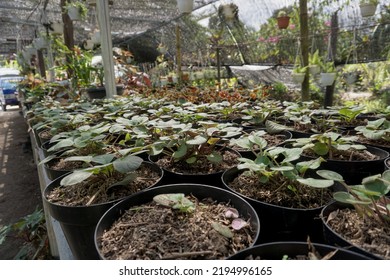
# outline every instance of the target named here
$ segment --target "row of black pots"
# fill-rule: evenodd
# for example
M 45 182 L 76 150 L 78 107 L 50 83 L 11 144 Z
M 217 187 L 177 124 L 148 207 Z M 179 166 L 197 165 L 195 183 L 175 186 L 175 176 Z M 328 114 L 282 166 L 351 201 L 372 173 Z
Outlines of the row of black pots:
M 346 243 L 333 242 L 334 238 L 328 236 L 332 233 L 331 229 L 323 232 L 327 224 L 319 218 L 324 207 L 320 207 L 313 209 L 297 209 L 272 205 L 246 197 L 236 192 L 228 187 L 228 183 L 239 172 L 234 168 L 223 173 L 223 180 L 225 189 L 213 186 L 189 183 L 174 184 L 168 185 L 176 187 L 175 192 L 178 192 L 178 187 L 182 193 L 188 187 L 191 193 L 196 194 L 198 189 L 202 189 L 201 195 L 207 194 L 218 200 L 230 196 L 229 201 L 234 201 L 235 207 L 239 210 L 245 208 L 246 213 L 251 215 L 243 214 L 245 216 L 252 217 L 256 220 L 253 225 L 256 229 L 258 235 L 253 245 L 258 245 L 278 241 L 299 241 L 304 242 L 309 236 L 312 241 L 320 243 L 325 242 L 345 246 Z M 59 182 L 66 175 L 62 175 L 50 183 L 45 190 L 44 195 L 46 203 L 52 217 L 59 221 L 74 256 L 78 259 L 96 259 L 101 257 L 95 249 L 96 244 L 94 243 L 103 229 L 101 227 L 97 232 L 97 236 L 94 240 L 94 232 L 99 220 L 117 201 L 113 201 L 102 204 L 85 207 L 69 207 L 51 203 L 46 198 L 50 191 L 59 186 Z M 136 202 L 122 202 L 121 206 L 126 206 L 143 201 L 138 193 L 133 195 Z M 157 183 L 141 193 L 163 185 L 161 180 Z M 259 230 L 260 220 L 261 222 L 261 233 Z M 155 164 L 145 162 L 144 164 L 154 165 Z M 161 169 L 161 179 L 164 173 Z M 123 210 L 112 210 L 118 212 Z
M 166 193 L 178 193 L 191 194 L 199 199 L 211 197 L 219 202 L 228 202 L 239 211 L 240 215 L 251 223 L 251 227 L 255 234 L 254 242 L 247 248 L 227 258 L 232 260 L 247 259 L 248 257 L 266 259 L 281 259 L 285 255 L 293 257 L 299 255 L 307 255 L 309 248 L 307 243 L 294 241 L 258 243 L 259 238 L 265 226 L 262 224 L 257 212 L 247 201 L 240 196 L 232 192 L 211 186 L 195 184 L 175 184 L 148 188 L 120 201 L 115 201 L 98 205 L 86 207 L 68 207 L 53 204 L 46 200 L 45 201 L 49 207 L 50 214 L 59 222 L 63 230 L 72 252 L 76 259 L 105 259 L 100 250 L 99 242 L 102 235 L 127 209 L 151 201 L 155 195 Z M 338 247 L 317 243 L 312 244 L 320 255 L 325 255 L 331 251 L 337 252 L 332 259 L 367 259 L 371 257 L 361 252 L 354 252 Z M 44 195 L 45 198 L 53 188 L 58 187 L 58 183 L 52 182 L 46 189 Z

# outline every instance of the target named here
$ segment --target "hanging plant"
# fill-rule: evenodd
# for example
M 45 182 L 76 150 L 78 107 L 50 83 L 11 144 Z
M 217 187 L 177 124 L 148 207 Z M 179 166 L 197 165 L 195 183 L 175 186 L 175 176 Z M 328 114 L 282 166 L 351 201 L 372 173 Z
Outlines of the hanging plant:
M 87 19 L 88 9 L 84 3 L 77 1 L 74 2 L 68 2 L 64 7 L 68 14 L 68 15 L 72 21 L 79 21 Z
M 336 78 L 337 75 L 335 66 L 333 61 L 331 61 L 322 64 L 322 71 L 320 74 L 320 84 L 323 86 L 331 86 L 334 82 Z
M 376 11 L 378 3 L 378 0 L 361 0 L 359 6 L 362 17 L 369 17 L 374 15 Z
M 282 10 L 282 11 L 279 12 L 277 16 L 277 22 L 279 29 L 287 29 L 287 28 L 289 25 L 290 20 L 290 16 L 288 16 L 286 12 Z
M 309 54 L 309 71 L 311 75 L 317 75 L 321 70 L 321 59 L 319 55 L 319 50 L 316 50 L 313 54 Z
M 193 0 L 177 0 L 177 5 L 180 12 L 181 13 L 191 13 L 193 9 Z

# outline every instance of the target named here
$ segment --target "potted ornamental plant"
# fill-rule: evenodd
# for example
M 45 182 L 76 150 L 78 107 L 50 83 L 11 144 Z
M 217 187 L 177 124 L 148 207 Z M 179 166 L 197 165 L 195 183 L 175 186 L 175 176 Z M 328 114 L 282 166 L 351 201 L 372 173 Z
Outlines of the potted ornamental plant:
M 237 133 L 230 131 L 230 129 L 213 122 L 199 121 L 198 123 L 202 127 L 195 129 L 191 128 L 191 124 L 185 124 L 175 125 L 176 133 L 171 128 L 165 127 L 164 130 L 168 130 L 169 134 L 159 138 L 152 146 L 150 159 L 161 167 L 165 171 L 163 182 L 168 184 L 177 183 L 186 183 L 190 182 L 202 184 L 210 184 L 216 186 L 222 186 L 221 177 L 223 171 L 238 164 L 238 159 L 240 155 L 238 152 L 223 145 L 219 145 L 224 137 L 229 137 L 226 133 L 241 134 L 239 128 Z
M 289 146 L 302 148 L 303 152 L 301 156 L 301 160 L 307 160 L 320 157 L 326 160 L 321 163 L 321 168 L 331 170 L 340 173 L 348 184 L 359 184 L 363 178 L 375 174 L 375 173 L 384 171 L 384 161 L 390 154 L 384 150 L 371 146 L 367 146 L 357 143 L 357 136 L 345 136 L 340 133 L 334 132 L 326 132 L 319 134 L 314 134 L 307 138 L 290 139 L 286 141 Z
M 320 81 L 319 81 L 322 86 L 331 86 L 335 82 L 336 78 L 337 75 L 335 66 L 333 61 L 329 61 L 322 64 L 320 76 Z
M 179 12 L 182 13 L 187 14 L 192 12 L 193 8 L 193 0 L 177 0 L 177 4 Z
M 183 184 L 163 185 L 140 192 L 120 202 L 107 211 L 97 225 L 95 233 L 95 249 L 100 258 L 106 260 L 219 260 L 224 259 L 246 248 L 253 246 L 259 237 L 260 229 L 260 222 L 258 216 L 250 204 L 240 197 L 228 191 L 213 186 L 189 183 Z
M 298 84 L 302 84 L 305 78 L 308 67 L 309 66 L 305 66 L 303 67 L 299 65 L 296 65 L 293 69 L 292 74 L 292 78 L 293 82 L 297 83 Z
M 390 233 L 390 200 L 388 196 L 390 189 L 390 171 L 387 170 L 382 173 L 364 178 L 359 185 L 350 185 L 345 183 L 343 177 L 339 174 L 333 174 L 332 179 L 341 182 L 346 190 L 334 193 L 335 202 L 328 205 L 323 209 L 321 216 L 324 228 L 325 238 L 328 243 L 340 247 L 346 247 L 351 250 L 365 255 L 371 259 L 390 259 L 390 242 L 388 237 Z
M 369 17 L 374 15 L 376 11 L 379 1 L 377 0 L 361 0 L 359 4 L 359 6 L 362 17 Z
M 310 54 L 309 55 L 309 73 L 312 75 L 317 75 L 321 70 L 321 65 L 322 63 L 321 58 L 319 54 L 319 50 L 316 50 L 314 53 Z
M 61 176 L 50 183 L 44 190 L 44 200 L 52 217 L 59 222 L 71 250 L 76 259 L 99 259 L 94 249 L 94 239 L 93 237 L 96 225 L 103 214 L 113 205 L 126 197 L 148 188 L 156 185 L 160 180 L 163 174 L 161 169 L 156 165 L 152 163 L 144 161 L 139 157 L 130 155 L 114 159 L 113 155 L 106 154 L 94 159 L 98 159 L 98 165 L 94 165 L 86 168 L 76 170 Z M 85 157 L 79 157 L 79 160 L 90 161 Z
M 64 8 L 65 8 L 69 17 L 72 21 L 78 21 L 85 20 L 87 16 L 88 12 L 88 9 L 84 2 L 76 1 L 68 1 Z
M 290 20 L 290 16 L 288 15 L 286 11 L 282 10 L 278 12 L 277 17 L 277 22 L 279 29 L 287 29 L 287 28 L 289 25 Z
M 299 148 L 274 147 L 266 150 L 255 159 L 240 158 L 240 164 L 224 172 L 222 178 L 225 188 L 245 198 L 256 210 L 262 222 L 262 242 L 273 242 L 288 239 L 293 240 L 306 240 L 308 234 L 314 240 L 321 239 L 321 228 L 316 219 L 325 205 L 330 202 L 332 189 L 334 185 L 334 181 L 322 178 L 325 171 L 318 170 L 314 173 L 324 159 L 318 158 L 312 160 L 296 162 L 300 157 L 303 150 Z

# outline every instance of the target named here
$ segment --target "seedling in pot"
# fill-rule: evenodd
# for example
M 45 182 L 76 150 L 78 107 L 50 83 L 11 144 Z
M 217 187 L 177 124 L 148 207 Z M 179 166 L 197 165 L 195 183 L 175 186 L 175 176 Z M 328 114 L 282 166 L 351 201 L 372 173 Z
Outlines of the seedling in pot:
M 124 186 L 135 180 L 137 176 L 133 172 L 138 169 L 141 165 L 143 161 L 140 157 L 129 155 L 112 161 L 112 157 L 101 157 L 100 165 L 95 166 L 73 171 L 72 173 L 64 177 L 60 182 L 60 186 L 69 186 L 77 184 L 84 182 L 90 178 L 95 174 L 95 178 L 99 178 L 99 186 L 103 186 L 103 182 L 112 180 L 112 178 L 115 178 L 116 174 L 122 174 L 117 178 L 121 178 L 120 179 L 105 187 L 99 187 L 94 195 L 92 195 L 86 205 L 92 204 L 98 195 L 103 192 L 108 193 L 113 187 Z
M 386 170 L 385 172 L 364 178 L 361 185 L 351 186 L 345 183 L 343 177 L 338 173 L 331 171 L 322 171 L 321 176 L 340 182 L 345 187 L 347 191 L 335 192 L 333 196 L 335 200 L 344 203 L 353 205 L 358 213 L 368 220 L 373 220 L 380 224 L 386 228 L 390 228 L 390 199 L 386 196 L 390 191 L 390 170 Z

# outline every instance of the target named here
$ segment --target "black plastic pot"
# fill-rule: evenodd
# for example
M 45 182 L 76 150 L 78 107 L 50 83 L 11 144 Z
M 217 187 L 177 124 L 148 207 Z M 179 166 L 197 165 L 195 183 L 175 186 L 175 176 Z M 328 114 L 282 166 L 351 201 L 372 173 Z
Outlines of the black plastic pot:
M 126 210 L 135 206 L 144 204 L 153 200 L 153 197 L 159 194 L 170 193 L 182 193 L 186 195 L 191 194 L 199 199 L 210 198 L 219 202 L 228 202 L 236 209 L 237 209 L 241 217 L 245 220 L 250 220 L 251 227 L 255 233 L 252 246 L 258 238 L 260 231 L 260 220 L 252 206 L 246 201 L 239 196 L 231 192 L 210 185 L 192 184 L 173 184 L 171 185 L 165 185 L 149 189 L 135 194 L 116 204 L 105 213 L 97 224 L 95 234 L 95 252 L 99 255 L 100 259 L 104 259 L 104 257 L 100 252 L 100 239 L 105 230 L 109 229 L 116 220 L 119 219 Z
M 106 91 L 105 87 L 99 87 L 95 88 L 88 88 L 87 90 L 87 94 L 89 98 L 89 99 L 93 100 L 94 99 L 102 99 L 106 97 Z
M 344 179 L 347 184 L 361 184 L 362 179 L 366 177 L 384 172 L 385 168 L 385 159 L 389 157 L 389 153 L 387 151 L 374 147 L 370 146 L 366 146 L 368 151 L 373 154 L 379 156 L 379 159 L 375 160 L 363 161 L 352 161 L 332 160 L 328 159 L 324 162 L 321 163 L 321 169 L 326 169 L 334 171 L 342 175 Z M 301 156 L 299 160 L 304 161 L 314 159 L 311 157 Z
M 174 172 L 164 168 L 162 168 L 164 171 L 164 175 L 162 179 L 162 185 L 174 184 L 187 183 L 202 184 L 215 186 L 221 188 L 225 188 L 222 182 L 221 177 L 224 171 L 214 172 L 216 173 L 202 174 L 190 174 Z M 149 160 L 152 162 L 157 162 L 159 158 L 159 155 L 155 156 L 149 156 Z M 236 151 L 232 149 L 226 148 L 235 153 L 241 157 L 241 155 Z
M 248 201 L 255 209 L 262 223 L 262 229 L 260 237 L 257 244 L 270 242 L 283 241 L 306 241 L 308 236 L 314 242 L 322 242 L 322 228 L 319 216 L 323 207 L 324 206 L 310 209 L 304 209 L 285 207 L 271 204 L 248 197 L 240 193 L 229 187 L 229 183 L 246 170 L 238 170 L 236 166 L 224 172 L 222 178 L 225 188 L 239 195 Z
M 258 245 L 245 249 L 232 256 L 227 259 L 230 260 L 245 260 L 249 258 L 251 259 L 270 260 L 282 260 L 284 256 L 288 256 L 294 259 L 298 256 L 307 256 L 309 252 L 309 248 L 308 243 L 304 242 L 275 242 Z M 331 260 L 366 260 L 370 259 L 365 256 L 349 250 L 337 247 L 324 244 L 316 243 L 312 243 L 316 251 L 323 257 L 327 255 L 328 253 L 336 251 L 336 253 L 332 256 Z
M 261 122 L 262 123 L 254 123 L 244 119 L 240 118 L 237 118 L 232 121 L 232 122 L 239 125 L 244 129 L 265 129 L 265 123 Z
M 61 157 L 54 157 L 54 158 L 44 164 L 44 168 L 46 172 L 47 177 L 52 181 L 65 174 L 72 172 L 74 170 L 66 169 L 68 170 L 55 169 L 51 168 L 51 165 L 55 162 L 61 160 Z
M 56 188 L 60 187 L 60 180 L 67 175 L 68 173 L 59 177 L 50 183 L 45 189 L 43 194 L 44 202 L 47 206 L 52 217 L 59 222 L 73 255 L 76 259 L 93 260 L 100 259 L 95 249 L 94 234 L 96 226 L 99 220 L 106 211 L 116 203 L 125 198 L 115 200 L 104 203 L 87 206 L 65 206 L 52 203 L 46 199 L 51 191 Z M 163 171 L 155 164 L 148 162 L 144 162 L 141 164 L 146 164 L 150 166 L 160 173 L 162 178 Z M 157 186 L 160 181 L 158 181 L 155 185 L 148 187 L 151 188 Z
M 321 220 L 323 228 L 323 232 L 324 240 L 327 244 L 347 249 L 363 255 L 370 259 L 383 259 L 378 256 L 371 253 L 359 247 L 354 245 L 348 241 L 343 237 L 332 229 L 327 222 L 328 216 L 334 211 L 341 209 L 349 208 L 353 209 L 353 206 L 339 202 L 335 201 L 330 203 L 324 207 L 321 213 Z
M 288 130 L 291 132 L 292 136 L 292 138 L 296 139 L 297 138 L 308 138 L 315 133 L 304 132 L 293 130 Z

